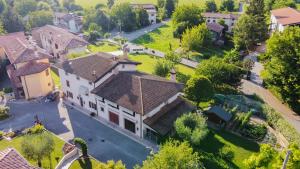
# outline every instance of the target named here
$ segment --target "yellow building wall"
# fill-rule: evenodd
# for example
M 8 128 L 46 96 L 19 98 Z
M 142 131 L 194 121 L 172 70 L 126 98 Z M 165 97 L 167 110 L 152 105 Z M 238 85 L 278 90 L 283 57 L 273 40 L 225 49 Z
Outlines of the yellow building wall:
M 48 74 L 46 77 L 46 70 L 39 73 L 29 75 L 25 76 L 21 76 L 22 85 L 24 90 L 26 100 L 27 99 L 31 99 L 46 95 L 50 93 L 54 88 L 54 84 L 51 75 L 50 68 L 48 68 Z

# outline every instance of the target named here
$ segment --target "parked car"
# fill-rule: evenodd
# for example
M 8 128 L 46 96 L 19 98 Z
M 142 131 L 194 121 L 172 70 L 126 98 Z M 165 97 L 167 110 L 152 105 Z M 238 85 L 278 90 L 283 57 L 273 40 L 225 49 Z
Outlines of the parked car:
M 58 97 L 60 93 L 59 91 L 54 91 L 50 93 L 46 98 L 45 102 L 51 102 L 55 101 Z

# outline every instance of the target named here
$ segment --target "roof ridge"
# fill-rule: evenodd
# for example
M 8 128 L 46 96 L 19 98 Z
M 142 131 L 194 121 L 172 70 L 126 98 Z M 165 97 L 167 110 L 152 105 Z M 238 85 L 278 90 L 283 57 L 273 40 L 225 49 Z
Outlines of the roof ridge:
M 141 104 L 142 106 L 141 107 L 142 111 L 141 112 L 143 117 L 144 113 L 144 107 L 143 98 L 142 85 L 141 77 L 138 77 L 139 81 L 140 92 L 141 98 Z

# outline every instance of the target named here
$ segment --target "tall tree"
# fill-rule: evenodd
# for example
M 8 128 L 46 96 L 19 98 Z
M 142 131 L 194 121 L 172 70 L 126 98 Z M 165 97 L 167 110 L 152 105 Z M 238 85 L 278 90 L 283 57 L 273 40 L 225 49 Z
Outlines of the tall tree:
M 24 26 L 22 20 L 22 19 L 13 9 L 9 8 L 10 9 L 6 9 L 2 14 L 2 16 L 3 26 L 8 33 L 21 31 L 24 30 Z
M 217 6 L 214 0 L 206 0 L 205 3 L 205 11 L 208 12 L 216 12 L 217 10 Z
M 166 15 L 168 18 L 171 17 L 175 9 L 175 5 L 174 0 L 166 0 L 165 3 L 164 10 L 165 8 Z
M 256 42 L 261 42 L 265 40 L 267 38 L 268 28 L 266 21 L 265 11 L 264 0 L 250 0 L 250 3 L 246 11 L 246 14 L 250 16 L 254 21 L 254 29 L 253 35 L 255 39 Z
M 220 11 L 224 11 L 233 12 L 235 7 L 234 5 L 234 1 L 232 0 L 223 0 L 220 7 Z
M 0 36 L 5 34 L 6 32 L 6 31 L 3 26 L 3 24 L 0 20 Z
M 148 14 L 146 10 L 142 8 L 139 8 L 135 10 L 136 16 L 137 25 L 139 28 L 144 27 L 150 25 L 149 18 Z
M 233 39 L 236 49 L 241 49 L 245 48 L 249 50 L 250 49 L 254 46 L 257 41 L 256 37 L 257 33 L 255 32 L 256 28 L 255 27 L 256 25 L 255 18 L 252 17 L 254 16 L 248 16 L 250 15 L 242 14 L 244 15 L 240 16 L 234 28 L 234 34 Z
M 107 2 L 107 6 L 110 10 L 114 4 L 114 1 L 116 0 L 108 0 Z
M 17 12 L 20 15 L 24 17 L 25 16 L 29 13 L 36 10 L 37 6 L 37 2 L 34 0 L 18 0 L 14 2 L 14 8 Z
M 200 160 L 198 153 L 195 153 L 191 147 L 187 142 L 180 143 L 179 141 L 168 141 L 160 148 L 159 152 L 153 155 L 148 157 L 147 160 L 144 161 L 142 166 L 139 166 L 135 168 L 138 169 L 199 169 L 203 168 L 202 165 L 199 160 Z
M 103 10 L 99 8 L 95 9 L 90 9 L 85 11 L 85 15 L 83 17 L 83 26 L 85 30 L 89 29 L 89 27 L 91 23 L 95 23 L 99 26 L 100 26 L 103 31 L 108 31 L 114 28 L 114 25 L 111 19 L 110 19 L 108 14 Z
M 53 139 L 51 135 L 49 133 L 45 132 L 38 134 L 34 134 L 26 135 L 22 141 L 21 144 L 21 148 L 23 153 L 26 158 L 30 159 L 35 160 L 38 162 L 38 166 L 41 167 L 42 163 L 41 163 L 43 158 L 48 157 L 49 157 L 52 152 L 53 152 L 55 144 Z
M 297 8 L 296 4 L 294 0 L 274 0 L 272 5 L 272 9 L 284 8 L 285 7 Z
M 265 70 L 263 73 L 263 77 L 266 84 L 273 89 L 278 92 L 283 100 L 291 105 L 296 111 L 300 111 L 300 68 L 299 70 L 300 64 L 300 27 L 289 27 L 281 33 L 274 33 L 271 38 L 267 42 L 267 50 L 266 55 L 267 61 L 265 65 Z
M 120 3 L 122 4 L 115 5 L 112 9 L 112 17 L 116 25 L 117 25 L 123 30 L 127 32 L 131 31 L 135 29 L 137 25 L 135 12 L 134 12 L 129 3 Z
M 6 1 L 4 0 L 0 0 L 0 15 L 6 8 Z
M 182 47 L 187 51 L 192 51 L 192 50 L 200 52 L 201 49 L 210 45 L 211 41 L 211 34 L 207 27 L 205 23 L 202 24 L 189 29 L 188 28 L 182 36 Z
M 197 106 L 199 106 L 199 103 L 203 101 L 208 101 L 213 98 L 214 92 L 211 81 L 206 77 L 202 75 L 194 75 L 188 80 L 185 88 L 184 91 L 187 98 L 197 103 Z
M 43 10 L 46 11 L 44 10 L 48 11 L 52 10 L 51 6 L 46 2 L 41 1 L 39 2 L 38 2 L 37 6 L 37 10 Z
M 165 0 L 157 0 L 157 4 L 158 8 L 163 8 L 165 4 Z

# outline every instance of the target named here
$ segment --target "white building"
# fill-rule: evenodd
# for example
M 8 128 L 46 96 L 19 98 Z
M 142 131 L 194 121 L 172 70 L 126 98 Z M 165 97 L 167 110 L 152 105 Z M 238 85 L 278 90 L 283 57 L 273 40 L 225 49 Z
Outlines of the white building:
M 226 31 L 231 33 L 233 29 L 235 24 L 237 21 L 240 15 L 236 14 L 227 14 L 219 13 L 207 12 L 202 14 L 205 19 L 207 23 L 218 23 L 220 19 L 221 20 L 224 20 L 226 25 L 229 27 L 227 28 L 229 29 Z
M 96 114 L 98 118 L 104 119 L 108 121 L 112 124 L 127 130 L 139 137 L 155 140 L 158 135 L 165 135 L 170 131 L 176 118 L 182 114 L 193 109 L 193 107 L 181 97 L 183 85 L 163 78 L 138 72 L 135 68 L 139 63 L 128 60 L 124 58 L 118 58 L 106 53 L 98 53 L 83 57 L 66 61 L 57 65 L 62 85 L 62 90 L 68 100 L 75 104 L 80 106 L 85 109 Z
M 82 18 L 79 16 L 75 14 L 71 13 L 65 13 L 55 12 L 54 15 L 53 21 L 54 25 L 59 27 L 64 28 L 68 30 L 73 33 L 77 33 L 81 32 L 82 26 Z
M 277 31 L 282 32 L 288 26 L 299 26 L 300 24 L 300 13 L 298 10 L 288 7 L 285 8 L 277 9 L 271 11 L 271 23 L 270 28 L 271 32 Z
M 49 25 L 47 25 L 42 27 L 36 28 L 32 30 L 32 36 L 36 41 L 38 45 L 44 49 L 49 53 L 55 57 L 56 59 L 65 60 L 67 55 L 74 53 L 82 53 L 86 51 L 87 49 L 88 42 L 87 42 L 83 39 L 71 33 L 64 29 L 55 26 Z
M 151 4 L 130 4 L 134 9 L 139 8 L 143 8 L 148 13 L 149 19 L 148 17 L 150 24 L 156 24 L 157 12 L 155 5 Z

